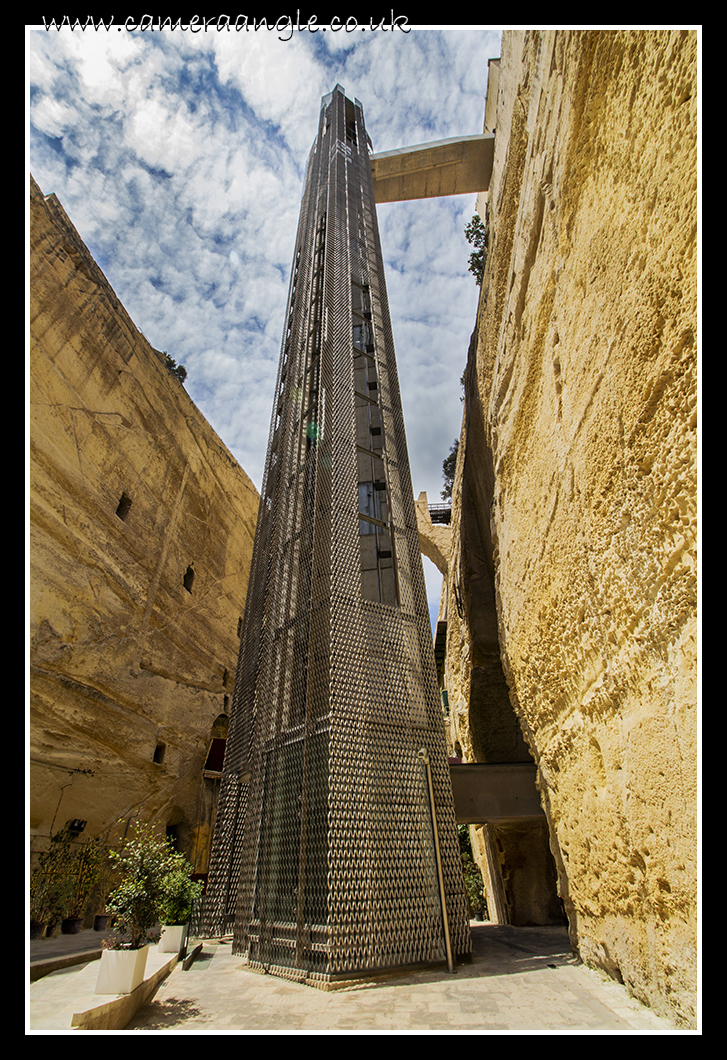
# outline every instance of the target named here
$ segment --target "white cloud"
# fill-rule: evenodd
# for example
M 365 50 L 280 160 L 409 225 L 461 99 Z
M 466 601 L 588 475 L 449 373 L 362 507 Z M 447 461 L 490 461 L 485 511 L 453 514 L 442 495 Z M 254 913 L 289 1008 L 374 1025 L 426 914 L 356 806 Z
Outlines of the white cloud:
M 321 98 L 338 83 L 361 101 L 376 151 L 481 130 L 488 58 L 499 51 L 498 39 L 482 32 L 414 32 L 407 34 L 296 34 L 289 42 L 272 35 L 104 34 L 30 34 L 28 57 L 31 97 L 31 171 L 45 193 L 55 192 L 137 325 L 158 349 L 166 349 L 189 370 L 187 391 L 256 483 L 261 481 L 304 169 L 316 130 Z M 462 411 L 459 382 L 474 321 L 478 290 L 467 270 L 468 248 L 462 232 L 474 209 L 474 197 L 381 206 L 379 214 L 415 494 L 424 488 L 435 501 L 442 486 L 441 464 L 459 430 Z
M 60 137 L 69 125 L 75 124 L 75 112 L 71 107 L 60 101 L 46 95 L 33 109 L 33 122 L 38 130 L 50 136 Z
M 308 41 L 297 35 L 289 41 L 281 41 L 269 34 L 265 36 L 223 37 L 215 39 L 213 47 L 220 81 L 235 85 L 258 117 L 277 126 L 289 147 L 300 154 L 303 165 L 316 130 L 321 96 L 329 90 L 322 66 L 313 57 Z

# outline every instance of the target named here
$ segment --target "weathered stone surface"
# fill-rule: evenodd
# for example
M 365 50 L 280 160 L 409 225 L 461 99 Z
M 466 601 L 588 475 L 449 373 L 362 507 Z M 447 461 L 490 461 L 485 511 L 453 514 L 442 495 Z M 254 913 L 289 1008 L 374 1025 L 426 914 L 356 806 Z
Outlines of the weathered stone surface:
M 211 737 L 222 733 L 236 667 L 238 621 L 243 612 L 258 504 L 255 487 L 191 401 L 182 385 L 132 322 L 54 196 L 46 198 L 31 179 L 30 552 L 31 770 L 30 813 L 32 834 L 45 837 L 71 819 L 87 820 L 86 836 L 100 834 L 122 817 L 140 816 L 173 828 L 197 871 L 206 871 L 215 782 L 202 778 Z
M 489 202 L 491 238 L 476 335 L 466 377 L 467 416 L 454 492 L 452 568 L 471 580 L 492 578 L 501 653 L 510 696 L 535 761 L 572 936 L 584 959 L 609 971 L 656 1011 L 688 1026 L 695 1018 L 696 954 L 696 313 L 697 299 L 696 190 L 696 34 L 692 32 L 505 32 L 500 67 L 495 158 Z M 475 627 L 465 621 L 448 629 L 448 664 L 462 692 L 454 710 L 463 712 L 478 639 Z M 472 561 L 461 529 L 469 520 L 479 528 Z M 459 741 L 474 758 L 477 732 L 471 724 Z M 481 624 L 481 643 L 493 642 Z
M 544 819 L 539 821 L 476 825 L 470 829 L 473 853 L 482 867 L 489 918 L 495 922 L 522 926 L 533 925 L 563 924 L 563 914 L 557 894 L 556 870 L 548 846 L 547 824 Z
M 420 546 L 422 553 L 433 562 L 443 576 L 446 576 L 451 549 L 452 530 L 449 525 L 435 525 L 432 521 L 428 506 L 428 500 L 426 492 L 420 492 L 415 504 Z
M 449 705 L 447 728 L 451 753 L 477 763 L 533 763 L 510 697 L 501 660 L 489 514 L 492 491 L 492 458 L 485 441 L 483 420 L 477 394 L 471 387 L 460 442 L 453 492 L 456 501 L 453 506 L 448 561 L 440 605 L 438 628 L 446 622 L 446 648 L 443 678 Z M 555 870 L 543 822 L 523 821 L 515 825 L 487 822 L 470 830 L 474 854 L 482 874 L 489 916 L 494 922 L 521 925 L 543 925 L 563 922 L 563 913 L 555 885 Z M 420 519 L 420 536 L 424 553 L 427 536 L 422 534 Z M 473 358 L 476 348 L 475 334 L 471 351 Z

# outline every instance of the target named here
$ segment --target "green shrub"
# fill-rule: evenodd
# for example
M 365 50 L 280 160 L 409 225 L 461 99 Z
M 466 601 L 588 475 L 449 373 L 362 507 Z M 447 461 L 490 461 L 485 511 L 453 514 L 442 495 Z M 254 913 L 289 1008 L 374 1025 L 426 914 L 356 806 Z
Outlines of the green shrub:
M 31 875 L 30 911 L 32 920 L 54 924 L 70 917 L 80 917 L 85 914 L 94 888 L 98 880 L 101 862 L 101 850 L 96 841 L 73 846 L 74 834 L 65 828 L 51 837 L 49 848 L 39 856 L 39 866 Z
M 178 856 L 170 847 L 167 839 L 156 834 L 152 827 L 144 823 L 136 823 L 132 838 L 126 840 L 120 851 L 110 851 L 110 857 L 115 864 L 121 881 L 110 893 L 106 902 L 106 910 L 114 916 L 116 937 L 111 946 L 119 948 L 125 945 L 132 949 L 139 949 L 147 943 L 150 933 L 159 920 L 163 879 L 174 869 Z
M 116 941 L 112 944 L 119 948 L 125 945 L 132 949 L 141 948 L 149 940 L 151 931 L 159 922 L 170 925 L 185 923 L 190 919 L 193 903 L 201 894 L 202 884 L 193 882 L 190 878 L 192 868 L 183 855 L 173 850 L 168 840 L 156 834 L 151 826 L 139 822 L 135 827 L 133 837 L 125 842 L 121 850 L 109 853 L 120 875 L 120 883 L 109 893 L 105 909 L 115 917 Z
M 468 825 L 458 825 L 461 858 L 464 877 L 466 896 L 473 916 L 481 912 L 484 916 L 487 912 L 487 907 L 482 878 L 480 871 L 473 857 Z
M 161 923 L 165 925 L 177 925 L 186 924 L 191 919 L 193 903 L 200 897 L 203 887 L 203 883 L 192 881 L 189 874 L 191 867 L 179 854 L 181 862 L 174 870 L 166 875 L 162 882 L 162 896 L 160 904 L 160 915 Z

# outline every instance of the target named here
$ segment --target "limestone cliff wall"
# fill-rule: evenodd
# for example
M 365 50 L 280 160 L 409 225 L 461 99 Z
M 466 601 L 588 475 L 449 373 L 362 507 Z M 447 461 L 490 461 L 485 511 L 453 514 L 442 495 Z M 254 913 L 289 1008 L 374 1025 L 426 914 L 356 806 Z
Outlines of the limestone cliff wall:
M 231 696 L 259 498 L 255 487 L 197 409 L 178 380 L 136 328 L 54 196 L 46 198 L 31 179 L 30 511 L 31 763 L 30 813 L 32 834 L 42 838 L 76 817 L 88 821 L 86 835 L 98 835 L 123 817 L 138 815 L 171 827 L 199 871 L 205 871 L 214 792 L 202 776 L 215 720 L 226 714 Z
M 470 578 L 492 579 L 500 650 L 511 701 L 537 767 L 561 889 L 575 943 L 584 959 L 605 969 L 661 1013 L 687 1025 L 694 1021 L 696 970 L 696 343 L 697 261 L 696 227 L 697 38 L 693 32 L 530 31 L 505 33 L 499 72 L 495 161 L 489 200 L 489 256 L 466 378 L 466 415 L 455 493 L 453 561 L 465 595 L 478 595 Z M 477 632 L 465 623 L 451 647 L 453 668 L 475 664 Z M 468 553 L 461 527 L 477 523 L 476 546 Z

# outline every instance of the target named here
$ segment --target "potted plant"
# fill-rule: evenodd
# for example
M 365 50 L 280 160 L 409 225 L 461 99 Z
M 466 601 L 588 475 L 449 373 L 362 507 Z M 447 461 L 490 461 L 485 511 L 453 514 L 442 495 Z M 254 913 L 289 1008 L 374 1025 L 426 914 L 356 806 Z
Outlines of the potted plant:
M 160 918 L 162 926 L 162 933 L 159 945 L 160 952 L 181 953 L 184 945 L 194 903 L 199 897 L 203 888 L 203 883 L 193 881 L 190 877 L 192 867 L 181 854 L 174 854 L 176 861 L 173 869 L 162 880 L 162 897 L 160 905 Z
M 101 851 L 96 841 L 90 841 L 69 857 L 66 869 L 68 881 L 65 916 L 62 922 L 62 933 L 67 934 L 75 934 L 81 931 L 91 895 L 99 877 L 101 862 Z
M 107 930 L 112 915 L 105 910 L 105 899 L 103 905 L 103 911 L 99 912 L 94 915 L 94 920 L 93 931 L 102 932 Z
M 32 872 L 30 882 L 30 939 L 43 938 L 51 915 L 51 902 L 47 884 L 47 878 L 42 868 L 37 868 Z
M 93 894 L 93 907 L 95 911 L 93 929 L 100 932 L 106 931 L 112 916 L 106 907 L 110 891 L 118 882 L 117 873 L 109 851 L 106 837 L 102 840 L 99 840 L 99 874 Z
M 51 837 L 49 848 L 39 856 L 39 866 L 31 873 L 31 937 L 50 937 L 58 932 L 63 920 L 67 915 L 73 887 L 71 870 L 72 854 L 70 847 L 70 834 L 66 828 Z
M 116 994 L 133 992 L 143 979 L 149 947 L 155 939 L 150 934 L 158 921 L 163 879 L 173 868 L 173 855 L 165 838 L 158 836 L 150 825 L 137 823 L 132 837 L 126 840 L 120 851 L 111 851 L 110 855 L 119 871 L 119 883 L 109 894 L 106 903 L 107 910 L 114 918 L 115 936 L 109 940 L 103 953 L 95 993 Z

